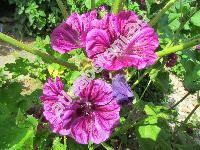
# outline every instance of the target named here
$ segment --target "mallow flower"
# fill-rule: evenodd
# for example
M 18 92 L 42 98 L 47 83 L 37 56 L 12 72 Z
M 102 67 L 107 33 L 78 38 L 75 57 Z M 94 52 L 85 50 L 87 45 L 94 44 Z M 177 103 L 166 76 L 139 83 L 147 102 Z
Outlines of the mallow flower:
M 107 70 L 119 70 L 126 67 L 134 67 L 138 69 L 142 69 L 151 65 L 155 63 L 157 59 L 157 56 L 155 52 L 156 49 L 159 45 L 158 37 L 153 28 L 143 21 L 139 19 L 135 13 L 131 11 L 122 11 L 116 15 L 108 13 L 100 20 L 95 19 L 93 22 L 93 29 L 89 31 L 86 37 L 86 51 L 89 58 L 93 59 L 95 65 L 103 68 Z
M 67 20 L 62 23 L 57 27 L 55 28 L 51 34 L 51 45 L 53 49 L 61 53 L 62 54 L 70 51 L 74 49 L 81 48 L 85 48 L 85 40 L 87 33 L 91 30 L 92 26 L 92 21 L 97 18 L 97 14 L 96 10 L 93 10 L 93 11 L 85 13 L 81 15 L 80 15 L 76 13 L 72 13 Z
M 119 122 L 120 117 L 119 115 L 120 107 L 117 103 L 116 99 L 113 95 L 113 93 L 111 85 L 99 79 L 93 80 L 87 80 L 86 85 L 77 81 L 84 81 L 83 77 L 78 79 L 74 84 L 74 87 L 76 87 L 74 92 L 77 97 L 76 100 L 72 100 L 66 93 L 63 89 L 64 85 L 58 77 L 54 83 L 50 78 L 44 86 L 43 90 L 43 94 L 41 97 L 44 107 L 44 116 L 49 122 L 51 126 L 53 132 L 58 133 L 62 135 L 67 135 L 75 139 L 79 143 L 86 144 L 90 141 L 96 144 L 98 144 L 108 139 L 112 132 L 114 128 Z

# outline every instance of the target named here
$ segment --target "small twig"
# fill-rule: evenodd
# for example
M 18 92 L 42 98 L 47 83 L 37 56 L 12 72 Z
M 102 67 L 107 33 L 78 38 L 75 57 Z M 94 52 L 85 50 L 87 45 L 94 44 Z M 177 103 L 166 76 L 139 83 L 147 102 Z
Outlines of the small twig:
M 197 93 L 197 103 L 198 103 L 195 107 L 186 118 L 184 121 L 184 123 L 187 123 L 188 121 L 194 113 L 198 108 L 200 106 L 199 101 L 200 101 L 199 94 L 199 90 Z
M 151 68 L 147 68 L 149 69 L 145 70 L 145 72 L 135 81 L 131 87 L 132 88 L 133 88 L 146 76 L 151 70 Z
M 198 108 L 200 105 L 198 103 L 195 107 L 186 118 L 184 121 L 184 123 L 187 123 L 188 121 L 194 113 Z
M 170 109 L 176 108 L 175 107 L 181 103 L 181 102 L 185 100 L 185 98 L 186 98 L 190 95 L 189 91 L 184 97 L 172 106 L 171 105 Z

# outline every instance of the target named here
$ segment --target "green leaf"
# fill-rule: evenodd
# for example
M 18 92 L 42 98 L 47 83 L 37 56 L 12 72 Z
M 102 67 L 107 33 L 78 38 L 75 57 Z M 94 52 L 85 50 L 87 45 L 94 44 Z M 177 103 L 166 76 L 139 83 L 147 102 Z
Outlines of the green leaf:
M 148 125 L 144 126 L 140 126 L 139 128 L 139 131 L 141 138 L 148 138 L 154 140 L 152 141 L 156 141 L 157 138 L 159 133 L 161 130 L 158 126 L 154 125 Z
M 149 75 L 150 75 L 150 78 L 162 91 L 167 92 L 169 88 L 169 73 L 162 69 L 163 70 L 159 70 L 156 66 L 156 68 L 152 69 Z
M 95 0 L 95 6 L 96 8 L 104 4 L 111 6 L 114 1 L 115 0 Z M 85 4 L 88 9 L 91 9 L 91 0 L 85 0 Z
M 67 143 L 68 149 L 71 150 L 88 150 L 88 146 L 86 145 L 82 145 L 77 143 L 74 139 L 68 138 Z
M 165 71 L 160 71 L 158 74 L 157 79 L 156 77 L 156 82 L 155 82 L 163 91 L 167 92 L 169 88 L 169 73 Z
M 65 150 L 68 148 L 63 144 L 62 144 L 60 140 L 62 140 L 58 137 L 56 137 L 53 142 L 53 145 L 52 150 Z
M 184 85 L 187 91 L 188 90 L 189 92 L 193 92 L 192 93 L 197 91 L 200 90 L 200 63 L 192 61 L 193 60 L 183 59 L 181 63 L 182 63 L 186 71 L 184 78 Z
M 150 105 L 145 105 L 144 110 L 147 115 L 146 117 L 141 119 L 137 124 L 136 127 L 136 131 L 139 142 L 140 148 L 142 150 L 147 150 L 145 149 L 152 150 L 171 150 L 170 141 L 170 139 L 169 141 L 171 135 L 169 126 L 168 125 L 167 121 L 169 118 L 169 113 L 168 109 L 162 106 L 156 106 L 152 104 L 148 104 Z
M 89 9 L 91 9 L 92 5 L 91 7 L 91 0 L 85 0 L 85 6 Z
M 35 60 L 34 62 L 30 62 L 27 58 L 18 57 L 20 58 L 16 59 L 14 63 L 10 63 L 5 65 L 5 70 L 10 72 L 14 78 L 15 78 L 21 75 L 29 75 L 34 78 L 38 78 L 42 80 L 45 80 L 46 78 L 47 66 L 46 68 L 47 64 L 42 63 L 41 60 Z
M 76 78 L 80 76 L 80 72 L 78 71 L 70 71 L 72 72 L 68 72 L 65 76 L 65 80 L 66 79 L 69 85 L 71 85 L 73 83 Z
M 200 27 L 200 11 L 196 12 L 191 18 L 191 22 L 196 26 Z
M 166 107 L 162 106 L 156 106 L 149 104 L 150 105 L 145 105 L 144 110 L 146 114 L 150 116 L 154 116 L 162 118 L 167 119 L 169 118 L 169 114 L 167 112 L 168 109 Z
M 175 31 L 179 28 L 180 24 L 179 19 L 176 19 L 172 21 L 169 25 L 170 29 L 174 32 Z
M 38 122 L 36 121 L 38 120 L 31 116 L 29 116 L 23 121 L 24 123 L 24 127 L 19 127 L 16 125 L 14 120 L 13 117 L 9 116 L 4 122 L 0 122 L 0 137 L 1 135 L 0 144 L 2 149 L 18 150 L 27 149 L 33 149 L 33 138 L 34 138 L 37 127 Z
M 41 90 L 36 90 L 29 95 L 23 95 L 21 94 L 22 90 L 23 87 L 21 83 L 13 82 L 14 83 L 9 83 L 1 88 L 0 89 L 0 103 L 7 108 L 10 112 L 10 113 L 17 114 L 18 112 L 19 107 L 20 109 L 20 111 L 24 112 L 28 110 L 33 104 L 34 101 L 38 101 L 39 97 L 41 93 Z
M 113 148 L 106 143 L 104 142 L 100 144 L 107 150 L 114 150 L 114 148 Z
M 145 3 L 147 7 L 147 9 L 148 15 L 150 13 L 151 7 L 151 6 L 154 2 L 154 0 L 145 0 Z
M 155 82 L 158 74 L 160 70 L 160 69 L 162 66 L 160 62 L 159 62 L 154 65 L 154 66 L 151 70 L 149 74 L 151 81 Z
M 88 144 L 88 149 L 90 150 L 94 150 L 94 147 L 93 142 L 90 141 Z

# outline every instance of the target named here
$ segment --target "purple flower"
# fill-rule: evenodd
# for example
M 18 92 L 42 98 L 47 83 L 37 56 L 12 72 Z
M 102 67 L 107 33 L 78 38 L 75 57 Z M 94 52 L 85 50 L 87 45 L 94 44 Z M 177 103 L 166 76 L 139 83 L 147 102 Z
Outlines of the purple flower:
M 145 0 L 141 0 L 141 3 L 144 4 L 145 4 Z
M 120 118 L 119 114 L 120 108 L 116 101 L 115 97 L 113 96 L 112 87 L 107 83 L 99 79 L 95 80 L 91 80 L 82 88 L 80 82 L 75 82 L 76 92 L 76 96 L 78 96 L 77 100 L 71 100 L 63 95 L 67 95 L 63 91 L 63 84 L 58 80 L 54 83 L 50 80 L 45 84 L 43 92 L 43 96 L 41 98 L 43 102 L 44 106 L 44 115 L 50 123 L 53 132 L 58 133 L 62 135 L 66 135 L 70 136 L 75 139 L 79 143 L 84 144 L 88 144 L 89 140 L 97 144 L 98 144 L 108 139 L 112 132 L 114 128 L 119 122 L 119 118 Z M 47 95 L 48 92 L 51 95 Z M 54 97 L 56 99 L 51 99 Z M 63 96 L 61 99 L 60 96 Z
M 110 70 L 119 70 L 125 67 L 130 67 L 132 66 L 138 69 L 142 69 L 151 65 L 155 63 L 157 59 L 157 56 L 155 52 L 156 49 L 159 45 L 158 37 L 153 28 L 152 28 L 145 22 L 141 21 L 135 13 L 131 11 L 123 11 L 116 15 L 110 13 L 106 14 L 104 18 L 100 20 L 94 20 L 93 25 L 95 26 L 92 30 L 88 32 L 86 39 L 86 51 L 89 58 L 93 59 L 94 63 L 99 66 L 105 69 Z
M 61 134 L 68 135 L 69 133 L 69 129 L 62 128 L 64 111 L 66 106 L 70 104 L 71 99 L 63 90 L 64 86 L 60 79 L 57 76 L 55 83 L 51 80 L 53 79 L 48 79 L 48 81 L 49 82 L 45 83 L 43 90 L 43 95 L 39 98 L 43 101 L 44 107 L 44 111 L 43 113 L 45 117 L 50 123 L 51 127 L 52 125 L 53 132 L 57 132 Z
M 196 50 L 200 52 L 200 44 L 196 46 Z
M 99 8 L 100 11 L 106 11 L 106 6 L 105 5 L 101 5 Z
M 127 82 L 124 76 L 125 75 L 119 74 L 118 74 L 113 78 L 112 83 L 112 85 L 114 97 L 116 97 L 117 101 L 119 105 L 124 105 L 128 104 L 132 102 L 134 98 L 133 92 L 132 92 L 130 87 Z
M 166 68 L 167 67 L 171 68 L 171 67 L 175 66 L 178 58 L 176 54 L 174 53 L 170 54 L 167 56 Z
M 106 80 L 107 82 L 110 78 L 110 76 L 108 71 L 104 70 L 102 72 L 102 78 Z
M 97 18 L 97 13 L 95 9 L 94 11 L 93 11 L 80 15 L 76 13 L 74 13 L 64 22 L 54 29 L 51 35 L 51 45 L 53 49 L 63 54 L 64 53 L 68 52 L 74 49 L 81 48 L 85 48 L 85 39 L 87 34 L 91 29 L 92 21 Z

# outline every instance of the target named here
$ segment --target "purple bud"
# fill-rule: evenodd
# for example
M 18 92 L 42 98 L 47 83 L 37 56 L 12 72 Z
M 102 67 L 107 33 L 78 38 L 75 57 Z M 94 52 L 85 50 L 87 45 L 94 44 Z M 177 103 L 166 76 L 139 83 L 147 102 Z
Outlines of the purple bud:
M 109 72 L 108 71 L 104 71 L 102 72 L 102 76 L 105 80 L 109 80 L 110 79 L 109 74 Z
M 141 0 L 141 3 L 144 4 L 145 4 L 145 0 Z
M 175 66 L 178 58 L 176 54 L 174 53 L 173 53 L 167 56 L 166 68 L 167 67 L 171 68 L 171 67 Z
M 106 6 L 105 5 L 101 5 L 99 8 L 99 11 L 106 11 Z
M 200 44 L 196 46 L 196 50 L 199 52 L 200 52 Z

